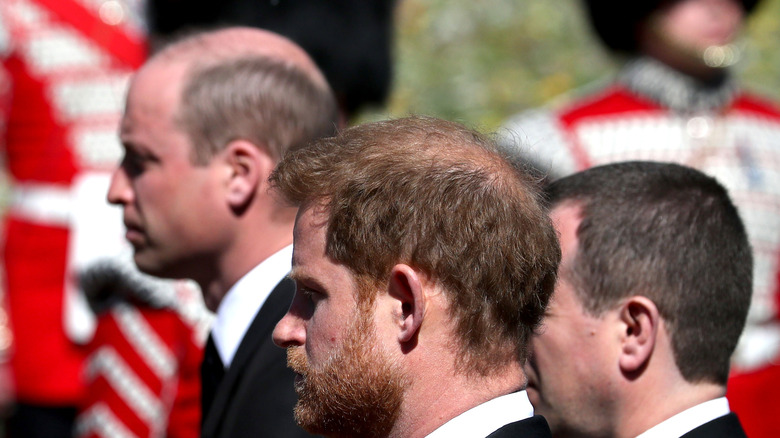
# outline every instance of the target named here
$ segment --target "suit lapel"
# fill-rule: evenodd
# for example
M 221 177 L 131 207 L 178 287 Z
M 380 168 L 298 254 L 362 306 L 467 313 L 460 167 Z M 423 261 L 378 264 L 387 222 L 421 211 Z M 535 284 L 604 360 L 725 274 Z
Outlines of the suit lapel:
M 294 282 L 286 277 L 276 286 L 258 312 L 240 343 L 232 362 L 217 390 L 210 409 L 205 418 L 202 434 L 204 436 L 213 436 L 218 429 L 238 384 L 252 358 L 263 347 L 263 343 L 269 340 L 276 324 L 284 315 L 288 308 L 295 289 Z M 279 348 L 274 345 L 269 343 L 270 348 Z

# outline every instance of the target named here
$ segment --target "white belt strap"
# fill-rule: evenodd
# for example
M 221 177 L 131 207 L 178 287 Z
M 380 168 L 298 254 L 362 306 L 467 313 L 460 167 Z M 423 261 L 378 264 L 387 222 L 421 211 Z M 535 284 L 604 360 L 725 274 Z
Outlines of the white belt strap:
M 10 207 L 10 214 L 16 217 L 46 225 L 69 226 L 71 217 L 73 200 L 70 188 L 60 185 L 37 183 L 22 183 L 13 185 Z

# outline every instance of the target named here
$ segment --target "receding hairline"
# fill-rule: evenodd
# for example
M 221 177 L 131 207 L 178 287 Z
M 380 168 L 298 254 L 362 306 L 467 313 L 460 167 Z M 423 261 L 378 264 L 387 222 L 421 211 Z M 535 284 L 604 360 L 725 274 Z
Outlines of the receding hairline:
M 318 86 L 325 89 L 329 88 L 327 81 L 315 63 L 303 49 L 287 38 L 269 31 L 254 28 L 240 27 L 235 27 L 196 34 L 171 44 L 156 54 L 146 64 L 151 65 L 162 63 L 180 63 L 185 65 L 188 72 L 200 68 L 206 68 L 224 62 L 246 58 L 260 57 L 286 64 L 301 71 Z

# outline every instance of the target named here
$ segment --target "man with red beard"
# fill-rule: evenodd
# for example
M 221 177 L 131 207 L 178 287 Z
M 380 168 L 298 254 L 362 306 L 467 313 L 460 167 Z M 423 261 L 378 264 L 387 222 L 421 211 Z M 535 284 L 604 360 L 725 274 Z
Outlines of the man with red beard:
M 542 317 L 553 287 L 560 255 L 557 238 L 540 200 L 535 180 L 502 154 L 489 139 L 458 124 L 424 116 L 359 125 L 283 158 L 270 180 L 289 203 L 300 207 L 295 223 L 292 277 L 296 283 L 296 293 L 289 311 L 274 330 L 274 342 L 288 349 L 288 364 L 297 374 L 295 388 L 300 399 L 295 409 L 296 419 L 305 430 L 327 436 L 394 437 L 461 437 L 550 436 L 545 419 L 534 415 L 524 390 L 526 380 L 522 367 L 527 355 L 529 340 Z

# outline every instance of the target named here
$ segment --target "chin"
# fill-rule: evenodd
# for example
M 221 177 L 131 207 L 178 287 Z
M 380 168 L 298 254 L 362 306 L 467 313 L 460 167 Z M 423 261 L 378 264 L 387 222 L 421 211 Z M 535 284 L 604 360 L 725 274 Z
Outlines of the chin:
M 147 251 L 142 251 L 136 250 L 134 257 L 134 261 L 139 271 L 152 276 L 164 278 L 170 278 L 166 274 L 169 270 L 164 265 L 153 259 Z

